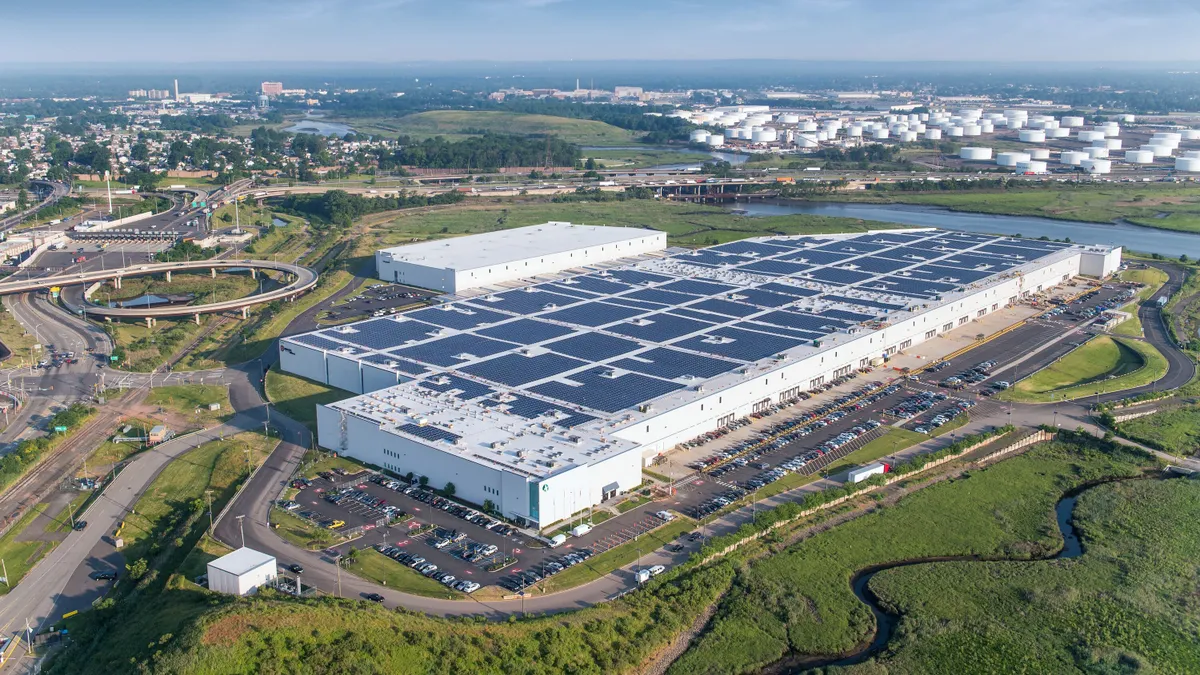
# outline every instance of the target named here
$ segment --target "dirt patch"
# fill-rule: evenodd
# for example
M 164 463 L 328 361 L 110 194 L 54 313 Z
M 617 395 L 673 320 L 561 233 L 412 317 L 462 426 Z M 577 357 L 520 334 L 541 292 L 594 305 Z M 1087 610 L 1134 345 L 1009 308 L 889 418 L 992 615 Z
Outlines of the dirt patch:
M 693 641 L 709 623 L 724 596 L 724 592 L 698 616 L 687 630 L 681 633 L 667 645 L 648 658 L 638 670 L 639 675 L 663 675 L 669 668 L 691 645 Z

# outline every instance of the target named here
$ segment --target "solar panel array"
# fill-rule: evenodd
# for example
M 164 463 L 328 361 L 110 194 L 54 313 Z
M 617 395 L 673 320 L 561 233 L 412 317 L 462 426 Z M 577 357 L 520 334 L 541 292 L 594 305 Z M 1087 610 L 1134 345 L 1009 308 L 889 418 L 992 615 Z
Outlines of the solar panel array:
M 929 230 L 917 232 L 878 232 L 854 236 L 777 238 L 736 242 L 543 283 L 286 339 L 419 380 L 417 386 L 531 419 L 553 418 L 553 423 L 567 428 L 593 420 L 597 415 L 632 408 L 694 384 L 801 347 L 812 349 L 821 338 L 936 301 L 941 297 L 1067 247 L 1058 243 Z M 406 432 L 431 440 L 451 440 L 422 426 Z

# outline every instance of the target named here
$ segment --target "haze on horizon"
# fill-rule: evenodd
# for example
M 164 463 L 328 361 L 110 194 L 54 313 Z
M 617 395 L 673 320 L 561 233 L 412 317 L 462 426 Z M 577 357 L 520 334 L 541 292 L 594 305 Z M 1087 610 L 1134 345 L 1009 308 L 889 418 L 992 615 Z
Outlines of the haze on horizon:
M 987 5 L 951 0 L 604 0 L 221 0 L 169 2 L 141 0 L 62 0 L 51 7 L 26 2 L 5 9 L 9 27 L 0 64 L 89 63 L 304 62 L 495 61 L 770 59 L 880 61 L 1100 62 L 1200 62 L 1200 3 L 1193 0 L 1008 0 Z

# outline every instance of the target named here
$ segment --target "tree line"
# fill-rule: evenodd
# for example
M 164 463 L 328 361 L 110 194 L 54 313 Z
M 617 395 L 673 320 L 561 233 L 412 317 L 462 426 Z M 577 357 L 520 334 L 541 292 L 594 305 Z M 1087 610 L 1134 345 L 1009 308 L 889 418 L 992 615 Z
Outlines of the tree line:
M 578 146 L 552 137 L 548 138 L 528 137 L 504 134 L 487 133 L 481 136 L 451 142 L 440 136 L 417 141 L 404 135 L 398 139 L 399 147 L 392 151 L 380 150 L 377 155 L 380 169 L 393 170 L 406 166 L 429 168 L 463 169 L 471 171 L 486 171 L 506 167 L 544 166 L 548 156 L 551 166 L 573 166 L 580 161 L 581 153 Z
M 386 211 L 435 205 L 441 205 L 458 203 L 464 199 L 464 194 L 457 192 L 451 192 L 430 196 L 401 193 L 394 197 L 366 197 L 350 194 L 342 190 L 332 190 L 321 194 L 288 195 L 277 202 L 271 201 L 282 210 L 295 213 L 319 222 L 331 223 L 347 227 L 356 219 L 364 215 Z

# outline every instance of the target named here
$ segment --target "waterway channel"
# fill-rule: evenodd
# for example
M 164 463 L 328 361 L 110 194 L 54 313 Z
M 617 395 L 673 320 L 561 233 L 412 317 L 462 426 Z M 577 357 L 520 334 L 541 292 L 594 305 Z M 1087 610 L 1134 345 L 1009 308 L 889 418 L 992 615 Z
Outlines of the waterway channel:
M 865 662 L 885 650 L 901 618 L 884 610 L 868 586 L 875 575 L 886 570 L 932 563 L 957 561 L 990 562 L 1028 561 L 1024 559 L 987 558 L 975 556 L 948 556 L 908 560 L 874 566 L 860 570 L 851 578 L 851 589 L 857 599 L 868 607 L 874 616 L 876 630 L 870 641 L 846 655 L 831 657 L 800 655 L 788 655 L 763 669 L 759 675 L 791 675 L 831 666 L 849 666 Z M 1142 480 L 1142 476 L 1094 481 L 1077 487 L 1065 493 L 1055 505 L 1055 518 L 1064 543 L 1060 552 L 1039 560 L 1055 560 L 1079 558 L 1083 553 L 1082 544 L 1073 522 L 1075 508 L 1079 498 L 1084 492 L 1109 483 L 1127 480 Z
M 730 206 L 750 216 L 773 216 L 801 214 L 850 218 L 941 229 L 1004 235 L 1020 234 L 1026 237 L 1068 238 L 1077 243 L 1119 245 L 1127 249 L 1144 253 L 1157 253 L 1174 258 L 1186 253 L 1190 258 L 1200 257 L 1200 235 L 1190 233 L 1156 229 L 1124 223 L 1090 223 L 1025 216 L 1012 216 L 958 212 L 943 208 L 914 205 L 792 201 L 757 201 L 749 203 L 740 202 Z

